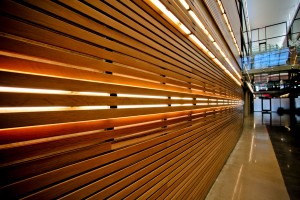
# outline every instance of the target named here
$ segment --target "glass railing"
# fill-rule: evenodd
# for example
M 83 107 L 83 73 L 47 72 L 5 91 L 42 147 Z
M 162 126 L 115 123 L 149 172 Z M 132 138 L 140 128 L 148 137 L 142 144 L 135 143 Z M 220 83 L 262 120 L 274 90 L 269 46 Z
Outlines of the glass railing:
M 278 66 L 289 65 L 293 65 L 300 64 L 300 46 L 295 47 L 276 48 L 272 48 L 265 51 L 256 51 L 252 55 L 248 57 L 244 57 L 242 61 L 243 61 L 243 66 L 245 66 L 246 65 L 248 70 L 251 69 L 261 69 L 273 67 Z

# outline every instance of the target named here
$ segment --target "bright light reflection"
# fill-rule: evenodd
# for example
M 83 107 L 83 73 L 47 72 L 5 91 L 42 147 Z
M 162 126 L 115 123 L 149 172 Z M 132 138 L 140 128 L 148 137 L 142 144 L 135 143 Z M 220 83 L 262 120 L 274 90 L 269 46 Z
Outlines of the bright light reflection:
M 10 113 L 27 112 L 32 112 L 53 111 L 57 111 L 70 110 L 70 107 L 64 106 L 55 106 L 51 107 L 1 107 L 0 109 L 0 113 Z
M 230 33 L 232 37 L 233 39 L 234 37 L 234 36 L 233 32 L 230 32 Z
M 188 36 L 191 37 L 189 38 L 197 44 L 195 45 L 198 45 L 202 50 L 207 51 L 207 50 L 206 46 L 194 35 L 192 34 Z
M 176 99 L 179 100 L 177 99 L 188 100 L 192 100 L 194 98 L 186 97 L 171 97 L 171 99 Z
M 210 51 L 206 53 L 208 54 L 207 55 L 211 58 L 213 58 L 211 59 L 215 58 L 214 53 L 213 55 Z
M 110 94 L 108 93 L 92 92 L 76 92 L 76 95 L 78 93 L 80 95 L 95 96 L 110 96 Z
M 252 158 L 253 150 L 254 136 L 254 134 L 252 137 L 251 146 L 249 154 L 249 162 L 251 162 Z
M 187 11 L 189 9 L 189 5 L 187 4 L 185 0 L 180 0 L 180 2 Z
M 218 51 L 221 51 L 221 49 L 217 43 L 218 42 L 213 42 L 214 45 Z
M 119 105 L 118 106 L 117 105 L 118 109 L 135 108 L 147 108 L 162 107 L 168 107 L 168 105 L 166 104 L 151 104 L 149 105 Z
M 0 109 L 0 113 L 11 113 L 30 112 L 40 112 L 57 111 L 61 111 L 80 110 L 95 110 L 110 109 L 110 106 L 76 106 L 72 107 L 68 106 L 50 106 L 46 107 L 1 107 Z
M 151 0 L 152 3 L 158 8 L 171 20 L 181 28 L 189 37 L 200 49 L 206 53 L 209 57 L 213 59 L 214 62 L 218 65 L 239 85 L 241 85 L 240 81 L 239 81 L 222 65 L 218 59 L 215 59 L 215 57 L 197 37 L 192 34 L 189 33 L 191 33 L 189 29 L 179 21 L 179 19 L 171 12 L 158 0 Z M 226 57 L 217 44 L 215 43 L 213 38 L 202 23 L 198 18 L 195 13 L 191 10 L 189 10 L 189 7 L 184 0 L 180 0 L 181 4 L 183 5 L 190 15 L 209 38 L 220 52 L 224 58 Z M 228 63 L 232 68 L 238 76 L 240 79 L 240 76 L 231 64 L 232 63 Z M 229 24 L 226 14 L 223 14 L 226 24 Z M 220 7 L 222 6 L 221 2 L 218 2 Z
M 152 3 L 157 7 L 164 13 L 168 11 L 167 10 L 165 6 L 158 0 L 151 0 Z
M 73 107 L 73 109 L 84 110 L 99 110 L 106 109 L 110 109 L 110 106 L 80 106 L 76 107 Z
M 127 97 L 142 98 L 147 98 L 162 99 L 168 99 L 168 97 L 166 96 L 159 96 L 145 95 L 130 94 L 119 94 L 118 92 L 117 96 L 120 97 Z
M 230 25 L 228 24 L 227 26 L 229 30 L 230 33 L 232 30 Z M 234 37 L 234 40 L 236 43 L 235 39 Z
M 220 50 L 220 52 L 223 58 L 224 57 L 226 60 L 226 56 L 224 52 Z
M 11 87 L 0 87 L 0 92 L 4 92 L 19 93 L 34 93 L 51 94 L 72 94 L 72 92 L 71 91 L 59 90 L 40 89 L 25 88 Z
M 218 3 L 222 13 L 224 13 L 224 9 L 220 0 L 218 0 Z
M 180 24 L 180 22 L 176 16 L 174 14 L 167 10 L 168 11 L 163 14 L 166 14 L 169 19 L 171 19 L 171 21 L 172 21 L 176 24 Z
M 214 42 L 214 40 L 212 36 L 208 33 L 208 36 L 211 42 Z
M 225 20 L 226 24 L 229 24 L 229 22 L 226 14 L 223 14 L 223 16 Z
M 188 12 L 194 20 L 199 26 L 202 30 L 205 30 L 205 28 L 201 21 L 199 20 L 195 13 L 191 10 L 188 11 Z
M 9 87 L 0 87 L 0 92 L 18 93 L 26 93 L 43 94 L 64 94 L 79 95 L 96 96 L 109 96 L 109 93 L 93 92 L 84 92 L 72 91 L 60 90 L 42 89 L 27 88 Z
M 196 100 L 209 100 L 206 98 L 196 98 Z
M 179 28 L 180 26 L 181 30 L 183 30 L 185 34 L 189 35 L 191 32 L 190 31 L 184 24 L 180 23 Z
M 239 184 L 240 178 L 243 168 L 243 164 L 242 164 L 239 171 L 238 176 L 236 181 L 235 186 L 233 193 L 233 195 L 232 199 L 236 199 L 234 198 L 237 192 L 237 188 Z

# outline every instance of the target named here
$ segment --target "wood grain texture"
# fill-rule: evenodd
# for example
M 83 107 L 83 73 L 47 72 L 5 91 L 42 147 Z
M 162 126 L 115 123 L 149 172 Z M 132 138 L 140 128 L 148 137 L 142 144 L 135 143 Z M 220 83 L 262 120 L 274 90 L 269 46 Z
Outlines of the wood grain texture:
M 0 155 L 0 190 L 1 196 L 11 199 L 124 199 L 204 199 L 207 193 L 235 145 L 242 130 L 243 114 L 241 101 L 242 89 L 207 56 L 173 25 L 151 6 L 148 0 L 78 1 L 74 0 L 44 1 L 27 0 L 21 1 L 2 0 L 0 4 L 0 23 L 6 26 L 0 26 Z M 191 30 L 195 25 L 177 1 L 171 0 L 167 7 Z M 197 9 L 204 10 L 200 17 L 210 19 L 207 8 L 196 4 Z M 207 39 L 200 29 L 196 27 L 192 30 L 202 38 L 205 44 L 209 44 Z M 209 28 L 218 28 L 214 24 Z

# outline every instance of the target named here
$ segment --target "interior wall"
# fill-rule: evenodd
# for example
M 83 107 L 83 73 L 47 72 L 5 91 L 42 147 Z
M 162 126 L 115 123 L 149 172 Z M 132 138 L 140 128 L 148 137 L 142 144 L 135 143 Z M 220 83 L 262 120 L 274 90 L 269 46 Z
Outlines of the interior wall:
M 78 199 L 82 198 L 99 199 L 148 198 L 203 199 L 206 195 L 238 139 L 241 132 L 243 119 L 242 90 L 230 77 L 183 35 L 143 1 L 71 1 L 67 0 L 53 1 L 42 1 L 30 0 L 17 2 L 5 0 L 0 2 L 1 15 L 0 38 L 1 49 L 0 62 L 0 116 L 1 196 L 10 199 L 16 198 L 35 199 Z

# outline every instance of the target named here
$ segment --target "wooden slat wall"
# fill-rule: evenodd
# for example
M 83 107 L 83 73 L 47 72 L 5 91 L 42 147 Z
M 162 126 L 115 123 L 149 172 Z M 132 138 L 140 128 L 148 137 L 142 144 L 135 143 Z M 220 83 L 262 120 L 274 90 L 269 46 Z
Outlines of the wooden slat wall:
M 1 196 L 10 199 L 18 198 L 31 199 L 79 199 L 83 198 L 94 199 L 150 198 L 155 199 L 204 199 L 211 186 L 236 143 L 242 128 L 243 119 L 241 102 L 242 90 L 239 86 L 192 43 L 145 2 L 140 0 L 74 1 L 69 0 L 49 1 L 28 0 L 24 1 L 11 1 L 5 0 L 0 2 L 1 15 L 0 38 L 1 49 L 0 62 L 0 129 L 1 183 L 0 188 Z
M 224 18 L 221 13 L 220 8 L 217 1 L 215 0 L 204 0 L 205 3 L 208 7 L 212 15 L 224 37 L 225 38 L 227 43 L 231 49 L 237 62 L 241 65 L 240 56 L 235 45 L 231 35 L 225 22 Z M 240 50 L 242 49 L 241 46 L 241 34 L 240 36 L 241 29 L 241 25 L 238 11 L 237 4 L 238 1 L 234 0 L 221 0 L 222 4 L 224 8 L 232 29 L 236 38 L 236 40 Z

